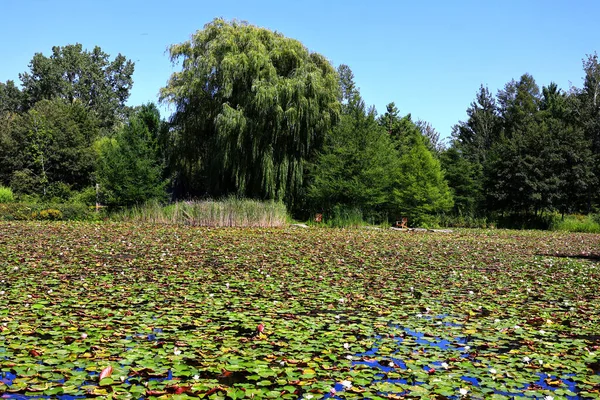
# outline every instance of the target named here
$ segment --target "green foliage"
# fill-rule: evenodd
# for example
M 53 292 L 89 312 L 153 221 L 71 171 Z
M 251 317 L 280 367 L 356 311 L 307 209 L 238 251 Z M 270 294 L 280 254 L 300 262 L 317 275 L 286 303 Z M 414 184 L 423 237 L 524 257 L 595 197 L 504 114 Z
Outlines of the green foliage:
M 208 194 L 218 196 L 234 193 L 246 197 L 265 199 L 284 199 L 287 205 L 293 204 L 302 187 L 304 176 L 304 163 L 321 145 L 324 135 L 337 120 L 339 112 L 337 75 L 327 60 L 321 55 L 309 52 L 300 42 L 262 28 L 243 23 L 215 19 L 193 35 L 190 41 L 170 46 L 171 60 L 182 63 L 182 71 L 174 73 L 161 94 L 162 100 L 174 104 L 177 108 L 172 120 L 174 130 L 170 139 L 172 156 L 169 164 L 178 174 L 174 183 L 176 192 L 184 194 Z
M 356 90 L 351 98 L 346 100 L 341 121 L 326 138 L 324 149 L 310 168 L 310 184 L 307 197 L 312 211 L 335 215 L 335 209 L 359 209 L 369 219 L 387 210 L 394 174 L 398 169 L 398 154 L 388 134 L 377 123 L 373 115 L 366 112 L 365 104 Z
M 38 212 L 37 211 L 32 214 L 32 219 L 37 220 L 60 220 L 64 217 L 63 216 L 61 211 L 56 209 L 45 209 Z
M 14 197 L 11 188 L 5 187 L 0 185 L 0 203 L 10 203 L 14 201 Z
M 455 147 L 451 147 L 440 154 L 440 161 L 444 172 L 444 176 L 453 194 L 454 203 L 453 214 L 460 216 L 475 216 L 479 211 L 483 201 L 482 184 L 482 172 L 481 165 L 471 162 Z
M 155 108 L 149 111 L 142 108 L 139 115 L 134 115 L 118 134 L 115 139 L 102 138 L 96 145 L 98 153 L 97 178 L 102 194 L 102 203 L 114 206 L 130 206 L 144 203 L 151 200 L 165 200 L 167 195 L 165 189 L 168 182 L 162 178 L 163 170 L 162 163 L 157 151 L 157 132 L 150 131 L 159 128 L 156 120 L 160 121 L 159 115 L 154 118 L 150 117 L 154 111 L 157 115 L 159 111 Z
M 423 138 L 419 137 L 415 145 L 400 157 L 400 173 L 396 179 L 393 191 L 393 203 L 401 215 L 409 218 L 413 226 L 428 225 L 434 222 L 433 214 L 449 211 L 453 205 L 452 195 L 443 174 L 440 163 L 431 153 L 428 149 Z
M 5 83 L 0 82 L 0 117 L 4 114 L 12 113 L 16 113 L 20 111 L 22 107 L 23 103 L 23 95 L 19 88 L 16 86 L 12 80 L 9 80 Z
M 555 215 L 549 229 L 556 231 L 573 232 L 600 233 L 600 214 L 592 214 L 590 215 L 566 215 L 563 217 Z
M 165 206 L 155 201 L 148 202 L 142 205 L 135 206 L 112 215 L 110 219 L 130 221 L 169 224 L 179 224 L 195 226 L 228 227 L 280 227 L 286 224 L 288 217 L 285 205 L 281 202 L 269 201 L 261 201 L 230 197 L 218 201 L 212 200 L 179 202 Z
M 94 167 L 94 156 L 91 145 L 99 133 L 97 120 L 85 107 L 78 103 L 68 104 L 60 99 L 40 101 L 26 113 L 16 116 L 9 126 L 8 139 L 4 148 L 0 148 L 0 159 L 4 160 L 4 167 L 11 171 L 10 183 L 15 193 L 34 194 L 42 197 L 47 196 L 52 185 L 62 184 L 78 190 L 90 184 Z
M 31 108 L 41 100 L 62 99 L 69 104 L 77 103 L 93 111 L 98 118 L 102 127 L 111 129 L 124 113 L 126 101 L 133 83 L 132 76 L 134 69 L 134 64 L 119 53 L 112 62 L 108 56 L 98 45 L 91 51 L 84 50 L 81 44 L 63 46 L 53 46 L 51 56 L 47 57 L 40 53 L 35 54 L 29 65 L 31 71 L 20 74 L 27 108 Z
M 92 208 L 83 204 L 75 203 L 60 203 L 56 204 L 46 203 L 34 203 L 15 202 L 11 203 L 0 203 L 0 220 L 11 221 L 15 220 L 19 221 L 36 220 L 53 220 L 76 221 L 94 221 L 99 219 L 101 215 L 96 213 Z
M 351 208 L 340 205 L 336 205 L 323 217 L 323 221 L 326 226 L 336 228 L 354 228 L 366 225 L 363 212 L 360 208 Z
M 71 203 L 78 204 L 82 204 L 90 206 L 95 204 L 97 200 L 97 193 L 95 187 L 88 187 L 80 191 L 72 193 L 72 195 L 70 199 Z

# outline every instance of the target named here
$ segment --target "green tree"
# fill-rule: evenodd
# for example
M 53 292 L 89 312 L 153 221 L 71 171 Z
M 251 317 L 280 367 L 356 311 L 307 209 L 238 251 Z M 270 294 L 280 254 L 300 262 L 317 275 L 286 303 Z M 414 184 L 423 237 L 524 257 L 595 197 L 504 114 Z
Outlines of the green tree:
M 15 113 L 20 112 L 22 108 L 23 102 L 23 94 L 20 89 L 16 86 L 12 80 L 9 80 L 5 83 L 0 82 L 0 115 L 10 112 Z
M 444 172 L 444 176 L 453 194 L 454 204 L 453 210 L 456 215 L 467 216 L 471 216 L 478 215 L 481 211 L 481 205 L 484 199 L 482 191 L 482 179 L 481 168 L 467 159 L 457 147 L 453 146 L 443 151 L 440 155 L 440 161 Z
M 26 113 L 16 116 L 10 125 L 9 137 L 7 139 L 9 154 L 2 157 L 12 176 L 11 185 L 16 192 L 46 196 L 49 188 L 57 185 L 79 190 L 91 184 L 94 165 L 94 157 L 91 145 L 98 136 L 98 120 L 85 107 L 77 103 L 68 104 L 63 99 L 41 100 Z M 29 184 L 20 181 L 27 180 Z
M 151 105 L 141 106 L 115 138 L 104 137 L 95 145 L 98 152 L 97 175 L 97 182 L 100 186 L 104 202 L 109 205 L 128 206 L 143 203 L 150 200 L 166 200 L 166 189 L 167 182 L 163 177 L 163 165 L 157 150 L 157 134 L 160 127 L 160 116 L 155 106 Z
M 379 124 L 386 129 L 396 148 L 400 153 L 402 155 L 408 151 L 421 140 L 423 135 L 420 129 L 413 121 L 410 113 L 401 118 L 399 111 L 393 102 L 386 105 L 386 111 L 378 120 Z
M 352 209 L 359 209 L 366 218 L 381 220 L 388 211 L 393 177 L 398 169 L 398 159 L 397 152 L 386 131 L 377 122 L 373 113 L 367 111 L 365 105 L 353 83 L 351 71 L 344 65 L 339 68 L 341 83 L 344 95 L 342 97 L 344 111 L 340 122 L 327 137 L 324 148 L 312 166 L 311 183 L 308 192 L 308 198 L 315 211 L 324 211 L 330 215 L 335 208 Z M 352 90 L 343 89 L 352 87 Z
M 600 64 L 598 60 L 598 55 L 595 53 L 586 57 L 583 61 L 583 68 L 585 74 L 583 88 L 575 92 L 575 96 L 578 101 L 578 105 L 577 109 L 579 117 L 579 121 L 584 131 L 586 139 L 590 141 L 591 149 L 594 165 L 593 171 L 594 177 L 587 191 L 587 212 L 591 211 L 595 207 L 600 208 L 600 166 Z
M 551 163 L 546 172 L 553 174 L 558 183 L 557 191 L 553 203 L 553 207 L 559 210 L 562 214 L 574 212 L 588 212 L 588 195 L 597 182 L 593 171 L 595 164 L 592 149 L 592 141 L 586 137 L 584 127 L 580 122 L 581 115 L 578 111 L 579 104 L 576 95 L 568 95 L 558 88 L 554 82 L 543 88 L 540 109 L 540 113 L 544 126 L 549 132 L 548 152 Z
M 492 146 L 499 137 L 501 126 L 501 120 L 498 114 L 497 106 L 494 98 L 490 93 L 487 87 L 481 86 L 476 95 L 476 99 L 467 110 L 468 119 L 464 122 L 460 122 L 452 128 L 453 146 L 458 148 L 460 152 L 468 161 L 482 166 L 486 161 L 487 155 Z
M 444 176 L 440 163 L 427 148 L 426 139 L 422 136 L 417 136 L 409 150 L 400 157 L 400 171 L 394 183 L 393 196 L 393 203 L 401 216 L 407 216 L 413 225 L 426 225 L 431 223 L 433 214 L 449 211 L 453 205 L 452 195 Z
M 134 63 L 120 54 L 113 60 L 97 46 L 90 52 L 83 50 L 81 43 L 62 47 L 56 46 L 52 48 L 52 54 L 48 57 L 36 52 L 29 65 L 30 71 L 20 74 L 26 106 L 30 108 L 43 99 L 52 99 L 58 97 L 69 103 L 78 102 L 97 113 L 101 126 L 110 129 L 123 114 L 125 109 L 125 104 L 133 83 L 132 76 L 134 69 Z
M 166 87 L 161 90 L 161 99 L 175 105 L 176 111 L 172 119 L 173 134 L 170 140 L 172 152 L 178 159 L 171 158 L 171 168 L 179 172 L 175 179 L 176 191 L 181 195 L 222 195 L 233 193 L 253 198 L 284 199 L 288 205 L 293 204 L 303 185 L 304 163 L 321 147 L 325 133 L 339 120 L 338 84 L 336 72 L 322 55 L 310 52 L 299 42 L 268 30 L 244 23 L 216 19 L 193 35 L 189 41 L 171 46 L 170 55 L 174 62 L 181 61 L 182 71 L 173 74 Z

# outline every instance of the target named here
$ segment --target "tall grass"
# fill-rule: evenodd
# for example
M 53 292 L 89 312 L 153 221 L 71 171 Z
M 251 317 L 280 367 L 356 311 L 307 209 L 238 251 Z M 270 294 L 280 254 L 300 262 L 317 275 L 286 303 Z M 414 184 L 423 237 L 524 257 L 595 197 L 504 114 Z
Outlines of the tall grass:
M 556 216 L 552 222 L 550 228 L 550 230 L 571 232 L 594 233 L 600 233 L 600 214 L 590 214 L 588 215 L 567 215 L 563 218 Z
M 222 200 L 188 201 L 176 203 L 164 206 L 156 202 L 151 202 L 141 206 L 137 206 L 120 212 L 112 216 L 113 219 L 164 224 L 183 224 L 193 226 L 228 227 L 280 227 L 285 225 L 288 219 L 286 207 L 283 203 L 271 201 L 259 201 L 232 197 Z

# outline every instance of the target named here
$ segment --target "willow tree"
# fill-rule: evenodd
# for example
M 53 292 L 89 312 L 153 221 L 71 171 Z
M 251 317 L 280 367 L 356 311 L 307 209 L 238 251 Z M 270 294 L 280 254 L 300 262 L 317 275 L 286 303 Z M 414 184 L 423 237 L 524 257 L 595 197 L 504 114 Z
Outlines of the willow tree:
M 182 71 L 173 73 L 167 84 L 161 91 L 161 101 L 176 105 L 171 121 L 171 167 L 174 172 L 175 192 L 180 195 L 197 195 L 208 194 L 214 196 L 234 194 L 256 198 L 284 200 L 290 205 L 302 186 L 304 173 L 303 164 L 321 145 L 325 134 L 339 119 L 338 85 L 336 72 L 323 56 L 309 51 L 298 41 L 268 30 L 240 22 L 227 22 L 221 19 L 216 19 L 191 36 L 191 40 L 170 46 L 170 56 L 173 63 L 181 63 Z

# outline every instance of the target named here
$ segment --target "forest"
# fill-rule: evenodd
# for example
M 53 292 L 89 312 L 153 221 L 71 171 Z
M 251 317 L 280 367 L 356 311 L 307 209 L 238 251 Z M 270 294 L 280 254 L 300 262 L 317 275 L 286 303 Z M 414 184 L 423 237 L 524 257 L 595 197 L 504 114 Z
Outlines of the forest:
M 522 227 L 547 227 L 547 219 L 589 215 L 597 220 L 600 203 L 600 65 L 596 53 L 583 56 L 582 87 L 559 88 L 553 81 L 542 87 L 527 73 L 510 81 L 494 95 L 484 84 L 474 89 L 474 101 L 467 107 L 467 120 L 456 122 L 450 138 L 444 141 L 428 121 L 414 120 L 409 112 L 401 112 L 391 100 L 384 111 L 366 105 L 349 65 L 332 66 L 326 56 L 312 52 L 299 41 L 251 24 L 215 19 L 193 34 L 190 40 L 170 46 L 169 57 L 179 68 L 160 91 L 159 102 L 175 109 L 171 116 L 161 116 L 157 104 L 126 105 L 133 83 L 134 62 L 119 54 L 113 58 L 99 47 L 89 50 L 78 44 L 52 47 L 50 55 L 35 54 L 18 82 L 0 82 L 0 203 L 104 205 L 115 210 L 154 201 L 166 204 L 182 200 L 235 197 L 282 202 L 294 219 L 307 220 L 320 212 L 327 218 L 352 215 L 371 223 L 386 223 L 407 217 L 413 226 L 453 225 L 464 226 L 518 225 Z

